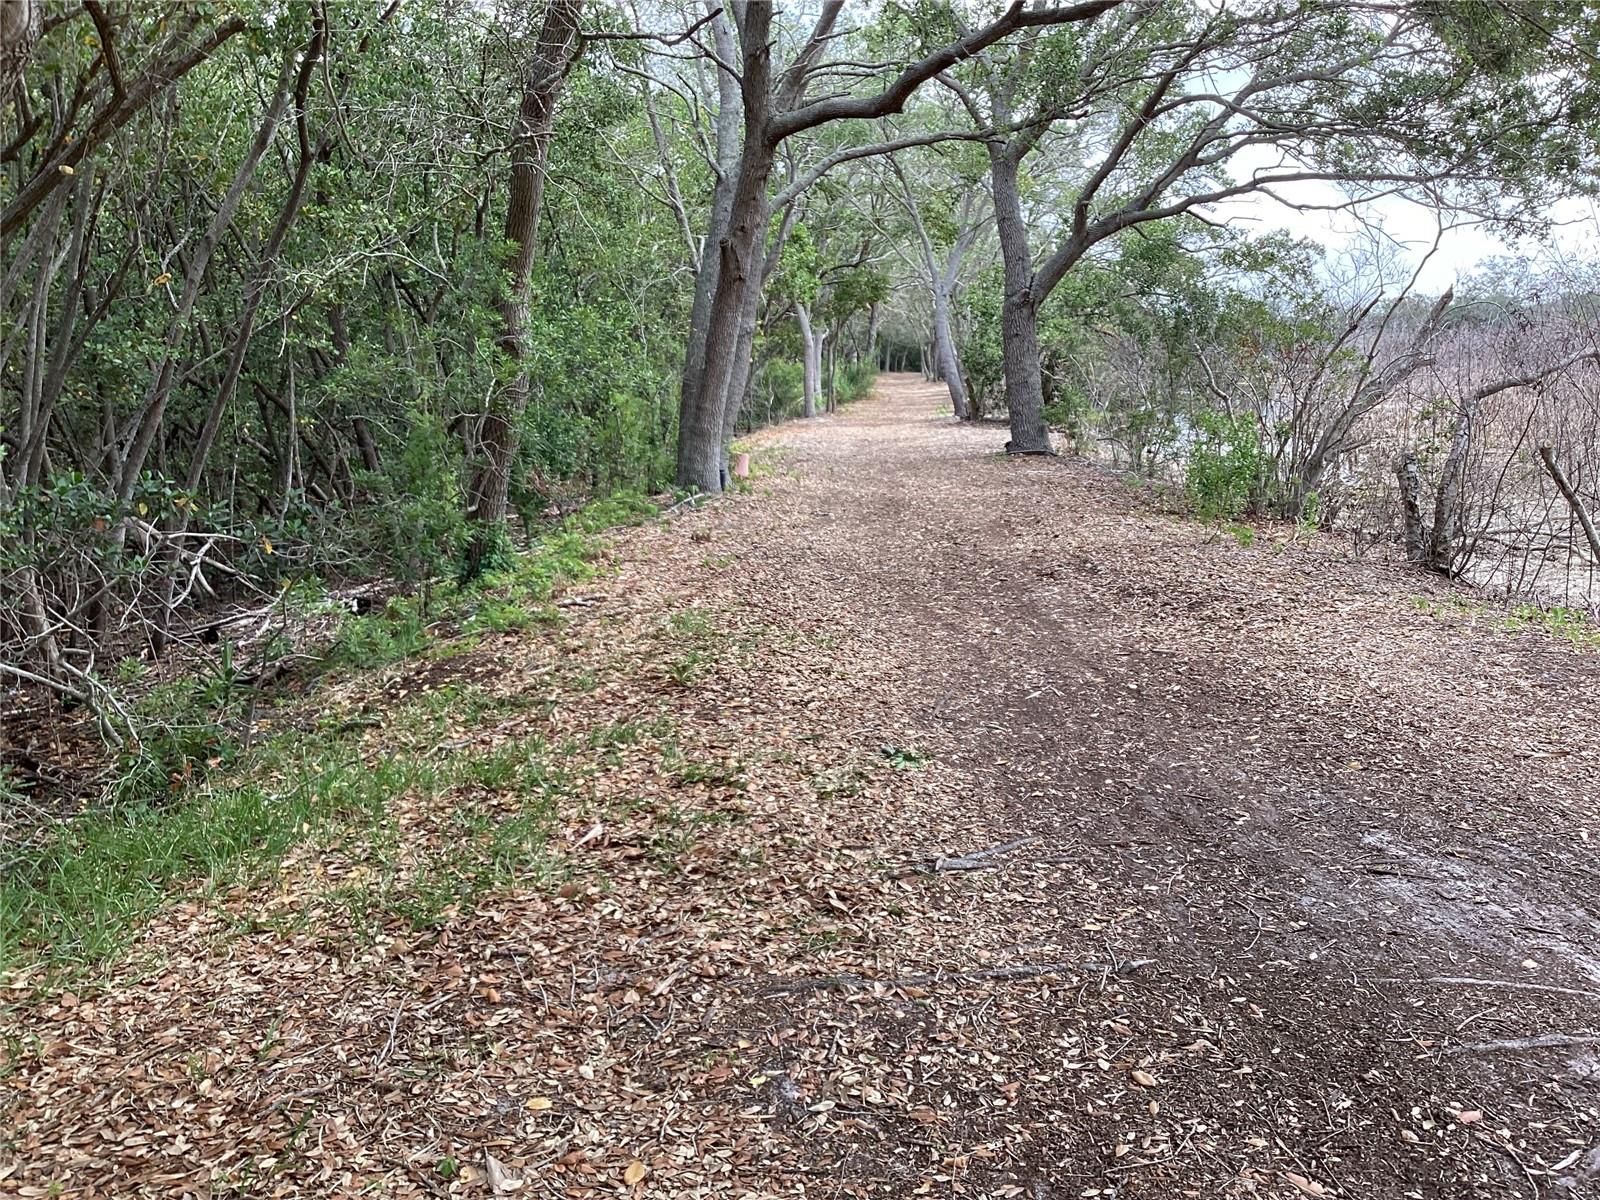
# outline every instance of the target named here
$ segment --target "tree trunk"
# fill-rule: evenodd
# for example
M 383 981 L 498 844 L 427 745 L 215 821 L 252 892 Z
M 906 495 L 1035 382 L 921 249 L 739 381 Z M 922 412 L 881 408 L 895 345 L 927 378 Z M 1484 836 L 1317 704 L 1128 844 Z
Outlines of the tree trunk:
M 825 336 L 823 345 L 826 356 L 826 369 L 823 373 L 823 389 L 826 400 L 826 410 L 830 413 L 837 411 L 837 397 L 836 393 L 837 377 L 836 360 L 841 331 L 837 323 Z
M 791 230 L 798 210 L 791 206 L 767 248 L 759 277 L 745 294 L 732 370 L 723 408 L 719 471 L 725 466 L 729 448 L 735 434 L 738 418 L 749 398 L 753 371 L 754 343 L 759 321 L 763 290 L 777 269 L 784 244 Z M 772 214 L 770 204 L 764 197 L 760 222 L 761 229 L 769 228 Z
M 933 300 L 933 320 L 935 347 L 939 368 L 946 382 L 955 416 L 961 420 L 968 420 L 972 416 L 962 375 L 959 357 L 955 346 L 951 322 L 951 298 L 947 291 L 935 288 Z
M 1038 314 L 1030 245 L 1022 211 L 1016 162 L 1000 148 L 991 147 L 991 173 L 996 222 L 1003 262 L 1004 290 L 1002 313 L 1002 355 L 1011 437 L 1005 451 L 1014 454 L 1051 454 L 1048 429 L 1043 418 L 1043 383 L 1037 324 Z
M 469 579 L 483 571 L 486 556 L 499 541 L 507 509 L 510 475 L 519 442 L 519 424 L 528 402 L 530 385 L 525 341 L 531 298 L 531 282 L 546 163 L 559 93 L 577 53 L 580 0 L 550 0 L 539 36 L 537 56 L 525 77 L 513 135 L 505 235 L 508 246 L 505 292 L 498 307 L 500 320 L 499 347 L 513 365 L 507 385 L 492 398 L 478 430 L 475 450 L 480 460 L 467 486 L 466 511 L 477 528 L 468 550 L 464 574 Z
M 719 105 L 715 124 L 717 168 L 706 237 L 701 246 L 690 319 L 690 329 L 679 396 L 698 396 L 701 387 L 707 352 L 705 332 L 708 328 L 711 309 L 719 285 L 721 261 L 720 247 L 728 234 L 739 166 L 741 111 L 738 79 L 718 66 Z M 711 22 L 717 54 L 723 63 L 733 63 L 736 51 L 726 12 L 713 4 L 717 11 Z
M 817 339 L 813 327 L 808 306 L 803 303 L 796 303 L 796 312 L 802 341 L 803 371 L 803 417 L 808 418 L 816 417 L 820 369 Z
M 754 291 L 758 301 L 761 274 L 756 261 L 766 229 L 768 213 L 767 190 L 775 158 L 775 147 L 770 139 L 771 81 L 770 8 L 757 4 L 744 8 L 742 35 L 744 138 L 727 230 L 718 247 L 719 275 L 704 329 L 690 332 L 705 345 L 705 364 L 698 386 L 681 394 L 677 473 L 678 486 L 711 495 L 723 488 L 723 434 L 738 357 L 742 317 Z
M 1478 398 L 1474 396 L 1463 402 L 1459 409 L 1450 448 L 1442 468 L 1435 503 L 1429 549 L 1428 564 L 1431 569 L 1450 578 L 1458 573 L 1459 540 L 1464 526 L 1462 491 L 1466 468 L 1467 455 L 1471 445 L 1472 427 L 1477 414 Z
M 1415 565 L 1426 565 L 1429 561 L 1429 532 L 1423 519 L 1421 507 L 1421 482 L 1418 462 L 1414 453 L 1407 450 L 1395 465 L 1402 506 L 1403 538 L 1408 560 Z

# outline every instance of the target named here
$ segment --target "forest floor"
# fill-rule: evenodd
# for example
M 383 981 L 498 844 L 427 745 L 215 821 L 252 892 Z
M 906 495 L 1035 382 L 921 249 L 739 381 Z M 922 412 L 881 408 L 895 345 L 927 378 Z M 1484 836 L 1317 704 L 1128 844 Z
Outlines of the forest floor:
M 1400 568 L 1351 560 L 1342 542 L 1268 528 L 1249 545 L 1162 510 L 1149 495 L 1079 461 L 1004 458 L 997 429 L 955 425 L 937 388 L 897 375 L 848 413 L 759 434 L 751 492 L 617 534 L 601 576 L 566 593 L 559 627 L 499 635 L 353 682 L 320 702 L 359 728 L 369 769 L 412 763 L 377 807 L 340 806 L 264 877 L 175 898 L 103 978 L 68 991 L 24 976 L 10 983 L 0 1093 L 0 1193 L 21 1195 L 711 1197 L 1555 1197 L 1600 1195 L 1600 867 L 1600 657 L 1536 627 L 1519 629 Z

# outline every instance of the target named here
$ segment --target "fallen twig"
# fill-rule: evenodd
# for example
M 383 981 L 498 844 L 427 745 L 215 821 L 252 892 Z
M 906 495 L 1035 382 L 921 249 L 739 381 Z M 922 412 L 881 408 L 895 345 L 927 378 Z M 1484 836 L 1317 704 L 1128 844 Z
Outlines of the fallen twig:
M 1036 836 L 1025 836 L 990 848 L 964 855 L 949 857 L 941 856 L 936 859 L 932 867 L 932 871 L 956 871 L 985 869 L 999 865 L 989 860 L 1010 851 L 1033 843 L 1039 840 Z
M 1441 985 L 1475 986 L 1515 990 L 1544 992 L 1600 1000 L 1600 992 L 1547 984 L 1531 982 L 1470 977 L 1437 976 L 1416 980 L 1393 978 L 1384 979 L 1380 982 L 1403 985 L 1418 982 Z
M 670 517 L 686 506 L 693 507 L 698 507 L 697 501 L 710 498 L 707 493 L 697 492 L 670 506 L 661 513 L 661 517 Z
M 1576 1034 L 1546 1034 L 1468 1044 L 1450 1048 L 1445 1053 L 1451 1055 L 1487 1053 L 1581 1046 L 1600 1043 L 1600 1033 L 1588 1032 Z

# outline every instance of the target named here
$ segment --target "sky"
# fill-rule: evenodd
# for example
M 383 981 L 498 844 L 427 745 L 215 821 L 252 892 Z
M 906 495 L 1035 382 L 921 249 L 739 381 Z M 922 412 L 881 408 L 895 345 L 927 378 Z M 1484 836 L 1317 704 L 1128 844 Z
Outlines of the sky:
M 1399 257 L 1412 266 L 1428 258 L 1416 285 L 1421 294 L 1437 294 L 1473 273 L 1479 266 L 1497 258 L 1593 258 L 1600 254 L 1600 201 L 1589 198 L 1564 199 L 1547 211 L 1553 225 L 1549 237 L 1538 241 L 1506 239 L 1463 216 L 1446 216 L 1446 223 L 1462 222 L 1438 235 L 1438 218 L 1431 208 L 1399 197 L 1387 197 L 1362 206 L 1360 213 L 1327 209 L 1347 199 L 1333 183 L 1308 182 L 1285 185 L 1278 190 L 1292 205 L 1325 207 L 1293 207 L 1258 194 L 1213 205 L 1206 210 L 1211 219 L 1243 224 L 1256 233 L 1280 231 L 1318 243 L 1332 256 L 1370 241 L 1361 220 L 1378 226 Z M 1276 167 L 1276 158 L 1263 150 L 1260 161 L 1249 161 L 1243 153 L 1235 160 L 1233 174 L 1241 179 L 1251 171 Z M 1439 236 L 1438 250 L 1427 256 Z

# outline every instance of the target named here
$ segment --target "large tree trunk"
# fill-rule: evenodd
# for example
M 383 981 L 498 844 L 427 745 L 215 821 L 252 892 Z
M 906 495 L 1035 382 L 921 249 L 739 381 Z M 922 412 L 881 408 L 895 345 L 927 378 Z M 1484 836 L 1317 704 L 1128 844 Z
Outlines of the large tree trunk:
M 725 467 L 728 450 L 735 434 L 739 416 L 749 399 L 754 364 L 754 343 L 759 322 L 762 298 L 765 287 L 776 271 L 784 245 L 799 211 L 791 205 L 778 230 L 767 246 L 759 276 L 745 294 L 734 358 L 734 364 L 723 406 L 720 466 Z M 763 199 L 760 227 L 764 230 L 769 228 L 772 214 L 770 202 Z
M 706 236 L 701 245 L 690 318 L 690 330 L 680 388 L 680 396 L 699 395 L 705 367 L 707 347 L 705 335 L 720 278 L 721 257 L 720 247 L 728 233 L 738 173 L 742 116 L 738 79 L 718 65 L 718 107 L 715 126 L 717 169 Z M 737 55 L 726 11 L 710 0 L 715 49 L 722 63 L 732 63 Z
M 770 151 L 760 144 L 746 147 L 728 231 L 717 250 L 720 257 L 719 276 L 704 329 L 699 336 L 705 347 L 705 366 L 696 389 L 681 396 L 678 453 L 678 484 L 709 495 L 721 492 L 723 484 L 724 428 L 730 413 L 733 384 L 740 374 L 743 314 L 752 299 L 759 300 L 760 274 L 754 261 L 763 227 L 764 193 L 774 160 Z
M 1047 454 L 1051 452 L 1048 429 L 1043 418 L 1043 384 L 1038 336 L 1038 311 L 1028 234 L 1022 211 L 1016 163 L 1000 148 L 991 148 L 991 173 L 997 229 L 1003 261 L 1004 291 L 1002 314 L 1002 353 L 1011 437 L 1005 451 L 1015 454 Z
M 767 187 L 775 160 L 775 147 L 770 139 L 771 79 L 770 8 L 756 3 L 744 8 L 741 32 L 743 71 L 744 143 L 731 205 L 727 232 L 715 250 L 719 257 L 718 279 L 704 329 L 690 331 L 704 345 L 704 368 L 696 388 L 681 393 L 677 481 L 680 486 L 710 495 L 723 490 L 724 432 L 738 360 L 741 320 L 753 294 L 758 299 L 762 273 L 757 261 L 768 220 Z
M 951 296 L 945 289 L 936 287 L 933 298 L 933 331 L 938 365 L 948 388 L 954 413 L 958 419 L 969 420 L 972 415 L 961 371 L 961 366 L 953 335 L 951 317 Z
M 481 572 L 490 549 L 499 543 L 507 509 L 510 475 L 519 442 L 519 422 L 527 406 L 530 386 L 525 342 L 531 296 L 531 283 L 546 164 L 559 92 L 577 53 L 580 0 L 551 0 L 546 10 L 535 59 L 525 77 L 513 134 L 505 239 L 509 243 L 504 294 L 498 306 L 500 322 L 499 347 L 512 363 L 510 379 L 493 397 L 477 431 L 475 452 L 479 460 L 467 487 L 466 508 L 477 529 L 468 550 L 464 574 L 470 578 Z

